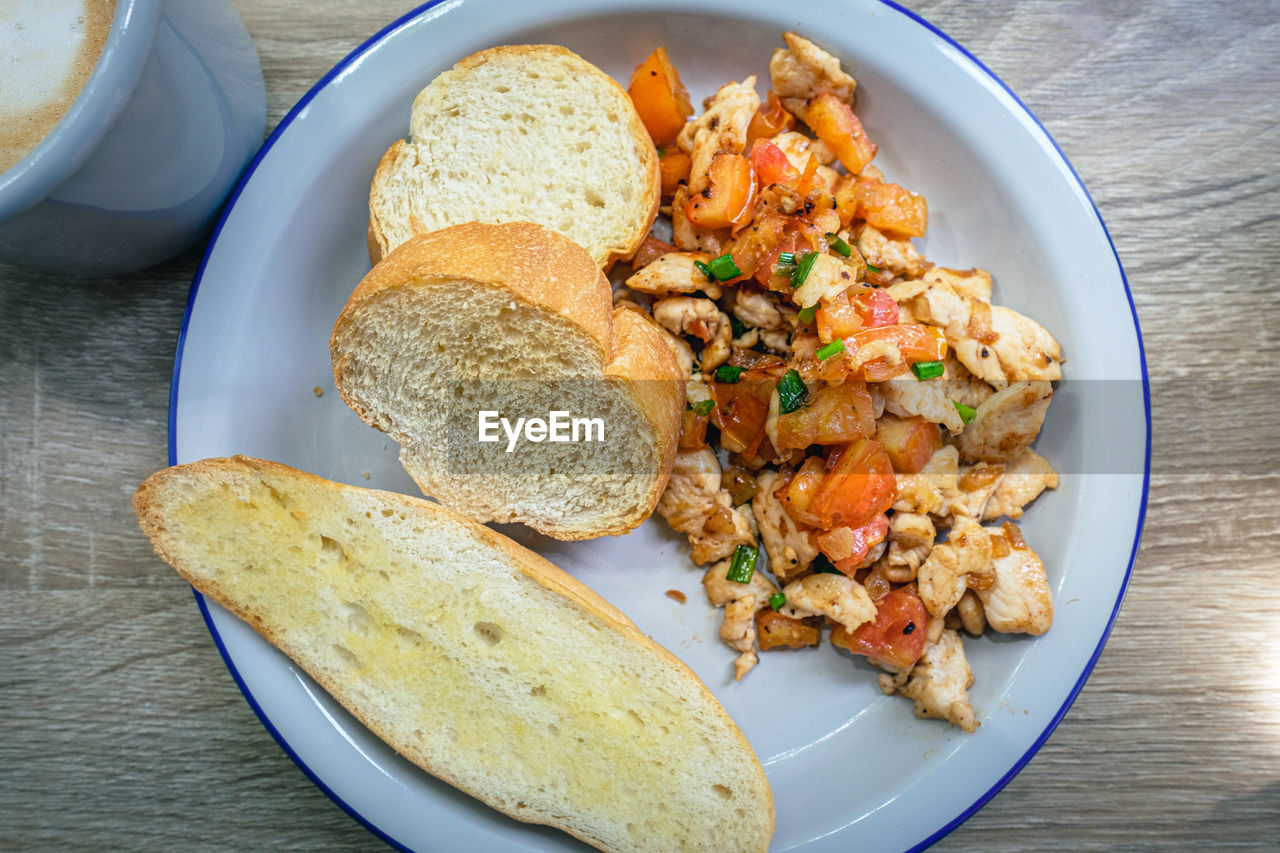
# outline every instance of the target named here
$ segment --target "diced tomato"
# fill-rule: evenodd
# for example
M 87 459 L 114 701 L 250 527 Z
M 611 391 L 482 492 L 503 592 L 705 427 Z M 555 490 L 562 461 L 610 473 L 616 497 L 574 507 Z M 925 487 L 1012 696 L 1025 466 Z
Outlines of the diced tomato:
M 804 168 L 795 184 L 795 188 L 798 193 L 806 198 L 806 207 L 812 210 L 813 206 L 807 198 L 808 194 L 816 190 L 827 189 L 825 181 L 820 175 L 818 171 L 820 164 L 816 157 L 810 154 Z
M 765 265 L 770 256 L 775 253 L 786 232 L 788 218 L 757 202 L 755 213 L 748 226 L 740 230 L 728 248 L 739 268 L 745 276 L 754 277 L 764 285 L 768 284 L 768 269 Z
M 817 523 L 817 518 L 809 512 L 808 507 L 826 475 L 826 464 L 821 457 L 811 456 L 775 491 L 775 495 L 781 502 L 785 510 L 797 524 L 812 526 Z
M 818 527 L 828 530 L 840 526 L 855 528 L 863 526 L 891 507 L 896 495 L 896 483 L 892 466 L 881 444 L 873 439 L 862 438 L 838 450 L 828 461 L 828 465 L 834 464 L 827 473 L 806 509 L 816 518 Z
M 775 243 L 758 270 L 755 275 L 756 280 L 770 290 L 784 292 L 789 292 L 793 290 L 790 286 L 790 270 L 778 271 L 778 259 L 783 252 L 797 253 L 801 246 L 801 239 L 794 229 L 785 228 L 782 233 L 780 239 Z
M 854 285 L 832 298 L 822 300 L 815 312 L 815 320 L 818 337 L 825 344 L 839 338 L 849 337 L 867 327 L 853 297 L 858 295 L 859 287 Z
M 693 110 L 687 91 L 669 60 L 664 47 L 657 47 L 634 71 L 630 81 L 628 92 L 639 116 L 656 145 L 667 145 L 673 143 Z
M 886 183 L 873 179 L 859 178 L 853 186 L 853 194 L 856 204 L 855 217 L 863 219 L 869 224 L 878 229 L 910 237 L 920 237 L 926 234 L 928 223 L 928 206 L 925 198 L 894 183 Z
M 721 430 L 721 445 L 730 452 L 751 456 L 755 454 L 765 436 L 764 428 L 768 413 L 769 403 L 775 381 L 769 377 L 760 377 L 744 372 L 736 383 L 712 382 L 712 391 L 716 404 L 711 416 L 711 422 Z
M 749 157 L 757 173 L 759 185 L 763 187 L 773 184 L 782 184 L 793 187 L 802 175 L 791 163 L 782 149 L 768 139 L 760 138 L 752 143 Z
M 920 416 L 901 418 L 886 414 L 877 421 L 875 438 L 882 443 L 896 472 L 910 474 L 917 473 L 922 470 L 937 449 L 941 447 L 941 439 L 937 425 Z
M 851 577 L 861 568 L 873 546 L 883 541 L 887 535 L 889 523 L 887 515 L 882 513 L 863 526 L 855 528 L 844 526 L 820 533 L 810 533 L 811 543 L 820 550 L 833 564 L 840 571 Z
M 946 356 L 947 348 L 945 336 L 939 328 L 922 324 L 896 324 L 862 331 L 844 339 L 846 353 L 855 361 L 859 349 L 878 341 L 888 341 L 896 347 L 903 357 L 902 363 L 891 365 L 882 357 L 873 359 L 864 363 L 861 370 L 862 378 L 869 382 L 885 381 L 908 372 L 910 364 L 919 361 L 940 360 Z
M 671 148 L 664 151 L 659 160 L 661 183 L 661 194 L 665 197 L 671 196 L 682 182 L 687 182 L 691 167 L 691 159 L 688 154 L 678 148 Z
M 765 103 L 760 105 L 750 122 L 747 131 L 747 139 L 749 144 L 759 138 L 771 138 L 784 131 L 790 130 L 795 125 L 795 118 L 782 105 L 775 92 L 770 89 Z
M 838 385 L 824 385 L 812 390 L 808 405 L 787 414 L 779 415 L 777 423 L 778 450 L 801 449 L 814 444 L 844 444 L 872 435 L 876 426 L 871 397 L 864 383 L 854 379 Z
M 874 158 L 877 147 L 868 137 L 860 121 L 850 106 L 828 91 L 816 96 L 806 104 L 803 118 L 818 138 L 829 147 L 850 174 L 857 175 Z
M 698 449 L 706 444 L 706 433 L 711 414 L 702 415 L 698 414 L 690 408 L 686 407 L 683 414 L 679 445 L 680 449 Z
M 649 235 L 645 239 L 633 257 L 631 263 L 633 270 L 637 270 L 647 265 L 663 255 L 679 251 L 676 246 Z
M 913 586 L 905 586 L 889 592 L 875 602 L 877 609 L 875 620 L 858 626 L 852 633 L 840 626 L 834 627 L 831 638 L 833 644 L 856 654 L 861 654 L 900 668 L 910 667 L 922 656 L 927 639 L 928 612 Z
M 685 207 L 685 213 L 690 223 L 699 228 L 712 229 L 724 228 L 745 223 L 750 218 L 757 188 L 756 174 L 748 158 L 740 154 L 718 153 L 713 157 L 708 170 L 709 185 L 691 198 Z
M 872 289 L 860 292 L 854 300 L 855 310 L 866 328 L 874 328 L 894 325 L 899 322 L 899 310 L 896 302 L 884 291 Z
M 786 616 L 771 609 L 765 608 L 756 613 L 755 617 L 759 647 L 762 651 L 780 647 L 799 648 L 818 645 L 821 637 L 819 629 L 801 620 Z

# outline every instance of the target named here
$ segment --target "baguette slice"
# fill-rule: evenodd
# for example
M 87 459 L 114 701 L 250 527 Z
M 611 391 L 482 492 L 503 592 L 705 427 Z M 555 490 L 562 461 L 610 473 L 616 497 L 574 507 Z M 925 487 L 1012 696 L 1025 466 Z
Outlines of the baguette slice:
M 609 283 L 585 251 L 554 231 L 527 222 L 492 225 L 468 223 L 413 237 L 376 266 L 354 291 L 335 324 L 330 343 L 335 383 L 342 398 L 366 423 L 391 435 L 401 446 L 401 463 L 423 492 L 480 522 L 518 522 L 560 539 L 581 539 L 628 532 L 650 517 L 673 467 L 684 403 L 682 372 L 664 341 L 664 332 L 644 315 L 612 307 Z M 499 425 L 489 432 L 496 441 L 480 442 L 481 412 L 501 413 L 513 428 L 519 417 L 548 420 L 552 411 L 568 412 L 571 418 L 600 419 L 601 431 L 581 429 L 578 441 L 511 441 Z
M 421 768 L 519 820 L 555 826 L 603 850 L 765 850 L 774 827 L 772 798 L 763 770 L 743 734 L 693 673 L 593 591 L 536 554 L 496 533 L 424 499 L 337 484 L 276 463 L 239 457 L 205 460 L 163 470 L 142 483 L 132 503 L 157 552 L 199 591 L 215 599 L 281 649 L 379 737 Z
M 660 176 L 656 150 L 627 94 L 612 78 L 566 48 L 549 45 L 500 46 L 471 55 L 434 79 L 416 98 L 411 109 L 410 139 L 396 141 L 379 162 L 370 189 L 369 250 L 374 264 L 414 234 L 464 222 L 533 221 L 556 230 L 583 246 L 602 268 L 634 253 L 651 227 L 659 206 Z

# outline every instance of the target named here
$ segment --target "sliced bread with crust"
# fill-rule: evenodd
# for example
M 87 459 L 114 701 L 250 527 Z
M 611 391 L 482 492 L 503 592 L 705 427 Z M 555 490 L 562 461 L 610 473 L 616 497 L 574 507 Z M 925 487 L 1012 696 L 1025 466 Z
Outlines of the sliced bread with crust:
M 744 736 L 695 674 L 593 591 L 537 554 L 496 533 L 426 500 L 338 484 L 276 463 L 240 457 L 204 460 L 160 471 L 143 483 L 133 498 L 139 522 L 160 555 L 197 589 L 223 605 L 287 654 L 368 728 L 416 765 L 519 820 L 555 826 L 603 850 L 765 851 L 774 825 L 773 801 L 763 769 Z
M 579 539 L 628 532 L 651 515 L 672 470 L 684 404 L 683 376 L 657 325 L 639 313 L 612 307 L 610 286 L 588 253 L 554 231 L 530 223 L 466 224 L 412 237 L 374 267 L 353 292 L 335 324 L 330 345 L 336 388 L 345 402 L 368 424 L 389 434 L 401 445 L 401 463 L 425 493 L 478 521 L 519 522 L 559 539 Z M 506 429 L 538 419 L 548 428 L 555 412 L 561 412 L 562 440 L 529 427 L 513 442 Z M 485 421 L 490 440 L 480 440 Z
M 414 234 L 464 222 L 533 221 L 558 231 L 585 248 L 599 266 L 607 268 L 617 258 L 631 257 L 649 231 L 659 206 L 660 182 L 657 153 L 627 93 L 609 76 L 566 48 L 550 45 L 499 46 L 471 55 L 434 79 L 416 98 L 412 107 L 409 139 L 396 141 L 380 160 L 370 188 L 369 250 L 374 263 Z

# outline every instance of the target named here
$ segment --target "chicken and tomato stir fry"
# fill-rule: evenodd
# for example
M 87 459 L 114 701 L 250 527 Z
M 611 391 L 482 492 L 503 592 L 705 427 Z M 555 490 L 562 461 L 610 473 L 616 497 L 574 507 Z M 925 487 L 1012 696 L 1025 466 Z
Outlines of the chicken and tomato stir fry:
M 1044 566 L 1014 522 L 1042 491 L 1059 483 L 1052 465 L 1032 449 L 1062 370 L 1056 340 L 1034 320 L 992 302 L 992 277 L 982 269 L 954 270 L 933 265 L 911 243 L 927 231 L 926 199 L 888 180 L 872 163 L 877 149 L 852 108 L 856 82 L 832 55 L 792 32 L 769 61 L 767 97 L 760 99 L 755 76 L 721 86 L 696 118 L 678 74 L 661 47 L 636 69 L 629 90 L 659 152 L 670 241 L 651 236 L 637 254 L 617 301 L 656 319 L 686 374 L 687 404 L 675 469 L 657 510 L 689 543 L 711 603 L 724 609 L 720 638 L 736 652 L 735 674 L 741 680 L 769 650 L 820 645 L 822 638 L 875 664 L 883 691 L 913 699 L 917 715 L 944 719 L 970 732 L 978 725 L 967 692 L 973 681 L 961 638 L 988 630 L 1039 635 L 1049 629 L 1054 611 Z

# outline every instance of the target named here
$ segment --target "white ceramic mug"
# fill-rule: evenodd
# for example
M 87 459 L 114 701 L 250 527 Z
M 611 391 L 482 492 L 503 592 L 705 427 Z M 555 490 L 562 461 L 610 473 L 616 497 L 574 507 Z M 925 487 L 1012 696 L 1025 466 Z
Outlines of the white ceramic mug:
M 0 261 L 55 272 L 104 275 L 123 273 L 156 264 L 182 251 L 204 234 L 251 156 L 261 144 L 265 125 L 265 88 L 257 53 L 244 26 L 227 0 L 119 0 L 103 50 L 82 91 L 62 118 L 34 149 L 0 176 Z

